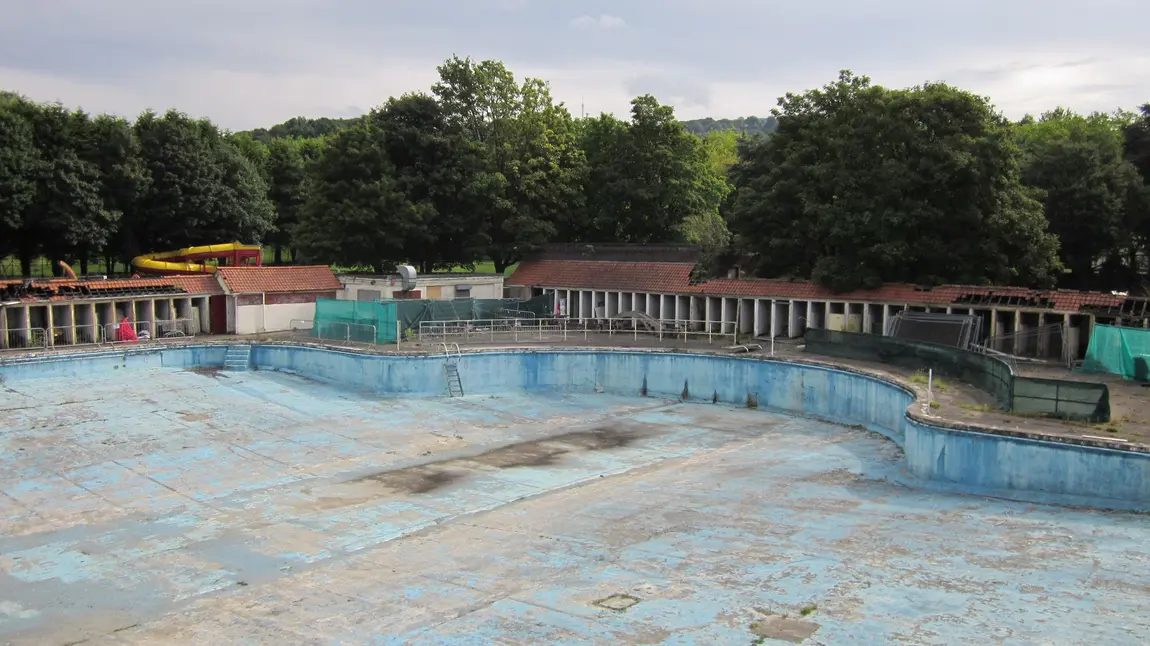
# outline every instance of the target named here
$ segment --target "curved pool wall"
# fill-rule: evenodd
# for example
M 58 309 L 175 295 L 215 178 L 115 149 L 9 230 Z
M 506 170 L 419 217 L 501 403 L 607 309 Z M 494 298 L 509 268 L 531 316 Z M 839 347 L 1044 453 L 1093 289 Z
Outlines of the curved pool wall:
M 599 349 L 490 351 L 463 354 L 458 369 L 466 394 L 490 394 L 508 390 L 602 392 L 707 402 L 764 407 L 865 428 L 885 435 L 904 448 L 907 472 L 919 479 L 953 490 L 1032 500 L 1125 509 L 1150 509 L 1150 454 L 1000 435 L 952 428 L 907 413 L 915 396 L 902 386 L 865 374 L 804 363 L 712 355 Z M 258 369 L 283 371 L 385 396 L 437 397 L 447 393 L 442 356 L 371 355 L 281 344 L 253 344 L 252 365 Z M 0 376 L 12 381 L 48 377 L 114 377 L 118 369 L 222 367 L 227 346 L 202 345 L 7 361 L 0 366 Z

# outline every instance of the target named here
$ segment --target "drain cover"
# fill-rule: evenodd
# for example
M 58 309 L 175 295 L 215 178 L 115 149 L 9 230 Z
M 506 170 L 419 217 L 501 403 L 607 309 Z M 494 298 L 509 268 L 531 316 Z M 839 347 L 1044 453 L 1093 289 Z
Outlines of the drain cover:
M 610 596 L 594 602 L 594 605 L 607 609 L 621 612 L 639 603 L 640 599 L 631 595 L 623 594 L 614 594 Z

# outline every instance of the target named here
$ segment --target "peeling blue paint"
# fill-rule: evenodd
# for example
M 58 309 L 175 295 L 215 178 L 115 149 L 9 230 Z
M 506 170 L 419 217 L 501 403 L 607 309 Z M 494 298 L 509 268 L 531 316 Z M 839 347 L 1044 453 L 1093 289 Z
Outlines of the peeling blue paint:
M 63 362 L 7 362 L 0 421 L 0 641 L 126 643 L 346 643 L 350 644 L 625 643 L 698 644 L 751 643 L 752 623 L 813 604 L 819 644 L 1144 643 L 1150 630 L 1142 571 L 1150 558 L 1150 529 L 1142 516 L 1040 506 L 957 495 L 974 487 L 1050 490 L 1066 479 L 1094 504 L 1116 491 L 1141 491 L 1138 456 L 933 428 L 905 418 L 910 393 L 879 380 L 836 370 L 746 359 L 615 352 L 544 352 L 465 355 L 460 370 L 469 396 L 448 400 L 436 358 L 365 357 L 328 351 L 256 346 L 253 372 L 220 374 L 182 371 L 223 361 L 214 348 L 191 347 Z M 591 429 L 634 431 L 628 444 L 578 451 L 558 433 Z M 553 459 L 528 451 L 506 464 L 482 456 L 532 443 L 568 451 Z M 405 471 L 450 475 L 419 490 L 383 478 Z M 640 600 L 626 611 L 606 610 L 593 602 L 623 592 Z M 811 418 L 863 426 L 893 438 L 907 450 L 872 434 Z M 677 402 L 687 378 L 695 403 Z M 758 398 L 759 410 L 743 408 L 749 392 Z

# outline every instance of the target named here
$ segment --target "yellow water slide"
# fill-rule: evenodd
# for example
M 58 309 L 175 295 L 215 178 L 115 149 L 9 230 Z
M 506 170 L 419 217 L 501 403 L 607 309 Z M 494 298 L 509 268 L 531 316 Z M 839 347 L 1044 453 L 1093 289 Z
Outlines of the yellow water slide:
M 214 259 L 223 260 L 232 259 L 232 265 L 239 265 L 242 259 L 255 258 L 254 265 L 260 265 L 262 258 L 260 245 L 247 245 L 237 242 L 191 247 L 179 250 L 145 254 L 136 257 L 131 261 L 134 268 L 143 273 L 169 275 L 208 274 L 215 273 L 217 265 L 207 264 L 203 260 Z

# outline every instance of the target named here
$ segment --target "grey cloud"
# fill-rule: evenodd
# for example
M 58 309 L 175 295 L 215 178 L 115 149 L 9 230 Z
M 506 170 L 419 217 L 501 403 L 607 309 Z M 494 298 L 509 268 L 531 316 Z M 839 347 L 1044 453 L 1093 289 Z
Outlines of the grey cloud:
M 242 72 L 276 78 L 382 68 L 400 59 L 431 67 L 453 53 L 506 60 L 513 68 L 553 69 L 586 67 L 589 62 L 652 70 L 627 82 L 628 88 L 699 105 L 710 105 L 718 83 L 755 83 L 783 91 L 800 91 L 832 80 L 837 69 L 848 68 L 887 84 L 881 72 L 918 70 L 925 60 L 934 68 L 928 77 L 952 82 L 996 83 L 1022 70 L 1010 66 L 1042 53 L 1061 56 L 1073 63 L 1090 57 L 1074 51 L 1104 45 L 1120 55 L 1150 55 L 1143 27 L 1150 18 L 1150 6 L 1142 0 L 1097 0 L 1088 7 L 1069 0 L 971 0 L 961 3 L 884 0 L 866 3 L 844 0 L 781 5 L 760 0 L 588 0 L 576 4 L 537 0 L 422 0 L 418 2 L 381 2 L 374 0 L 205 0 L 179 5 L 140 0 L 7 0 L 0 9 L 0 67 L 39 73 L 75 82 L 98 82 L 131 89 L 193 69 Z M 963 60 L 976 51 L 1002 52 L 1003 62 L 993 64 Z
M 670 103 L 683 107 L 708 107 L 711 102 L 711 94 L 708 85 L 704 82 L 699 82 L 686 78 L 669 77 L 656 75 L 641 75 L 627 81 L 626 87 L 629 94 L 636 96 L 646 94 L 650 94 L 656 97 L 665 104 Z

